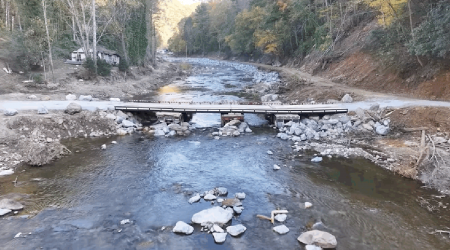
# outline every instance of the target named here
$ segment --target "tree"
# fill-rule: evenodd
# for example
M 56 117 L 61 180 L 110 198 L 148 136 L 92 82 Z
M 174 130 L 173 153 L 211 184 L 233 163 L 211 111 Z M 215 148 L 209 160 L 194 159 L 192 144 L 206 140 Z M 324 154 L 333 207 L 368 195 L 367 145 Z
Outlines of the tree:
M 54 74 L 54 70 L 52 53 L 52 49 L 49 32 L 49 28 L 47 20 L 47 9 L 46 0 L 42 0 L 42 4 L 44 17 L 45 26 L 47 39 L 49 55 L 49 59 L 51 67 L 52 77 L 53 82 L 55 81 Z

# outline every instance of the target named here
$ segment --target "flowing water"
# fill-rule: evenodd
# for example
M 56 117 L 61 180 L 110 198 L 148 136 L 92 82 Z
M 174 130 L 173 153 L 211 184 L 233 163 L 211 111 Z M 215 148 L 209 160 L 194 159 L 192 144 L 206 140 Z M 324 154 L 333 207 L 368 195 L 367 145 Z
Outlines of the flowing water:
M 264 126 L 265 120 L 254 114 L 245 117 L 253 127 L 254 133 L 232 138 L 213 139 L 210 134 L 221 122 L 218 114 L 197 114 L 193 118 L 197 128 L 189 137 L 159 138 L 147 137 L 137 134 L 131 136 L 94 139 L 73 139 L 64 142 L 74 154 L 39 169 L 22 166 L 17 172 L 19 177 L 16 186 L 12 183 L 17 175 L 0 177 L 0 196 L 20 198 L 26 208 L 17 215 L 0 219 L 0 249 L 305 249 L 296 239 L 301 233 L 314 227 L 336 235 L 339 249 L 450 249 L 450 241 L 447 235 L 428 234 L 436 229 L 444 229 L 450 226 L 449 199 L 439 197 L 437 193 L 423 188 L 417 182 L 405 179 L 361 159 L 330 158 L 318 164 L 309 162 L 314 152 L 293 153 L 289 143 L 275 138 L 276 131 Z M 197 225 L 193 234 L 188 236 L 176 235 L 170 231 L 177 221 L 190 222 L 192 215 L 214 205 L 204 201 L 190 205 L 187 200 L 196 192 L 203 192 L 219 186 L 227 187 L 231 198 L 236 192 L 245 192 L 247 196 L 243 201 L 244 211 L 239 217 L 233 217 L 231 224 L 244 224 L 248 229 L 242 236 L 235 238 L 228 236 L 225 244 L 215 244 L 212 235 L 201 231 Z M 161 89 L 152 99 L 168 101 L 185 100 L 201 101 L 242 100 L 237 93 L 252 82 L 245 73 L 231 68 L 207 68 L 196 65 L 198 73 L 188 78 L 186 82 L 175 82 Z M 269 216 L 273 209 L 287 209 L 289 213 L 285 224 L 291 231 L 285 235 L 279 235 L 272 231 L 273 226 L 269 221 L 258 219 L 257 214 Z M 305 210 L 303 202 L 313 202 L 313 207 Z M 282 166 L 281 170 L 274 172 L 273 163 Z M 121 220 L 129 219 L 131 223 L 121 225 Z M 99 149 L 105 142 L 108 146 L 106 150 Z M 274 155 L 267 155 L 266 150 L 274 151 Z M 23 237 L 13 238 L 20 231 Z M 118 144 L 111 144 L 114 139 Z

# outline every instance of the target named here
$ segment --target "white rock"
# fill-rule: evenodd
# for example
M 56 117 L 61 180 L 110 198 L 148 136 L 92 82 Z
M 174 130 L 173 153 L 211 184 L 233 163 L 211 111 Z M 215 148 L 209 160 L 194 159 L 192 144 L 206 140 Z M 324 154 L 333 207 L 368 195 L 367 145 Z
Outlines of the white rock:
M 80 101 L 92 101 L 92 96 L 90 95 L 80 95 L 78 99 Z
M 376 126 L 376 133 L 380 135 L 386 135 L 388 134 L 390 130 L 389 131 L 389 127 L 381 125 L 380 124 L 377 128 Z
M 110 98 L 109 100 L 112 102 L 120 102 L 120 99 L 118 98 Z
M 122 130 L 121 128 L 117 130 L 117 134 L 123 136 L 127 134 L 127 131 L 123 129 Z
M 154 135 L 157 136 L 165 136 L 165 132 L 163 130 L 159 129 L 155 131 Z
M 216 200 L 218 201 L 217 202 L 221 203 L 222 201 L 223 203 L 224 199 L 220 198 Z
M 190 198 L 188 202 L 191 204 L 199 201 L 201 198 L 199 194 L 198 194 L 194 195 L 194 196 Z
M 313 206 L 313 204 L 309 202 L 305 202 L 304 206 L 305 204 L 305 208 L 309 208 Z
M 21 232 L 17 233 L 14 237 L 14 238 L 18 238 L 21 237 L 22 233 Z
M 22 204 L 14 200 L 5 198 L 1 200 L 0 201 L 0 208 L 3 209 L 8 209 L 14 211 L 22 210 L 25 207 Z
M 128 120 L 123 120 L 122 122 L 122 126 L 126 128 L 131 127 L 135 127 L 135 124 L 132 122 Z
M 113 144 L 117 144 L 117 142 L 115 141 L 110 142 Z
M 214 241 L 217 243 L 221 243 L 225 242 L 227 235 L 227 233 L 213 233 Z
M 216 195 L 210 194 L 209 193 L 204 196 L 204 200 L 209 201 L 214 200 L 218 197 L 214 196 Z
M 353 98 L 348 94 L 347 94 L 340 100 L 344 103 L 351 103 L 353 102 Z
M 273 152 L 269 150 L 267 152 L 268 155 L 273 155 Z
M 242 193 L 236 193 L 235 196 L 236 198 L 241 199 L 239 200 L 245 199 L 246 195 L 244 192 L 240 192 Z
M 284 235 L 282 234 L 287 234 L 289 232 L 289 228 L 288 228 L 284 225 L 279 225 L 281 226 L 277 226 L 272 229 L 279 234 Z
M 277 214 L 274 218 L 275 220 L 279 222 L 283 222 L 287 219 L 287 215 L 285 214 Z
M 241 224 L 233 226 L 228 226 L 226 229 L 227 231 L 230 235 L 235 237 L 238 236 L 246 231 L 246 227 Z
M 240 214 L 242 213 L 243 209 L 241 206 L 236 207 L 238 206 L 234 206 L 233 209 L 235 213 Z
M 105 116 L 107 119 L 115 120 L 118 118 L 114 115 L 112 114 L 108 114 Z
M 324 248 L 336 248 L 337 244 L 337 242 L 336 238 L 332 234 L 325 232 L 317 230 L 313 230 L 301 234 L 297 239 L 299 241 L 304 244 L 309 245 L 315 245 Z
M 77 99 L 76 95 L 72 94 L 68 94 L 67 96 L 66 94 L 66 100 L 71 101 L 73 101 Z
M 10 175 L 14 174 L 14 171 L 11 169 L 1 169 L 0 167 L 0 176 L 3 176 Z
M 229 193 L 228 192 L 227 188 L 223 187 L 219 187 L 215 189 L 215 193 L 216 191 L 217 195 L 221 196 L 225 196 Z
M 311 162 L 320 162 L 324 159 L 321 157 L 316 157 L 312 159 L 311 158 Z
M 222 208 L 217 206 L 204 210 L 203 210 L 193 215 L 192 220 L 192 222 L 199 224 L 205 223 L 209 222 L 215 224 L 215 223 L 220 224 L 224 224 L 231 220 L 233 213 Z
M 3 216 L 12 212 L 12 210 L 8 209 L 6 209 L 0 208 L 0 216 Z
M 274 170 L 278 170 L 281 169 L 278 165 L 274 164 L 273 168 Z
M 247 127 L 245 130 L 246 133 L 252 133 L 252 130 L 251 129 Z
M 213 227 L 214 232 L 220 233 L 224 233 L 224 231 L 221 227 L 216 224 L 214 224 Z
M 312 245 L 306 245 L 305 248 L 305 250 L 322 250 L 322 248 L 318 246 Z
M 131 224 L 131 221 L 128 219 L 123 219 L 125 220 L 121 220 L 120 223 L 121 225 L 130 224 Z
M 37 96 L 35 95 L 31 95 L 27 97 L 28 99 L 35 100 L 37 99 Z
M 104 143 L 101 147 L 101 149 L 105 150 L 106 149 L 106 145 Z
M 18 114 L 18 111 L 15 109 L 8 109 L 4 110 L 4 115 L 7 116 L 14 116 Z
M 221 138 L 219 136 L 215 136 L 214 138 L 215 140 L 219 140 Z
M 48 110 L 44 107 L 39 107 L 37 113 L 40 114 L 48 114 Z
M 182 233 L 188 235 L 192 234 L 194 230 L 194 228 L 186 223 L 182 221 L 178 221 L 173 229 L 173 232 L 176 233 Z

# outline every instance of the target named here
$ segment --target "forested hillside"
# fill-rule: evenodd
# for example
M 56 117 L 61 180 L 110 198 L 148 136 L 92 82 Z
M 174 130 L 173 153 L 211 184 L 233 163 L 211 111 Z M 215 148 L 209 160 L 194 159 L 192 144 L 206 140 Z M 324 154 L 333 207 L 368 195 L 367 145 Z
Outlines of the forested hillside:
M 190 15 L 194 12 L 196 8 L 199 4 L 198 2 L 194 2 L 190 4 L 183 4 L 178 0 L 172 0 L 168 1 L 161 1 L 159 5 L 160 12 L 158 16 L 159 17 L 156 23 L 156 27 L 161 39 L 160 47 L 168 47 L 168 41 L 178 30 L 178 23 L 184 18 Z
M 42 65 L 53 68 L 53 60 L 58 59 L 69 58 L 70 52 L 81 47 L 86 51 L 92 50 L 96 51 L 97 46 L 102 46 L 107 49 L 118 51 L 124 64 L 139 65 L 155 63 L 155 55 L 159 40 L 155 26 L 159 11 L 158 6 L 160 1 L 156 0 L 0 0 L 0 60 L 4 63 L 5 67 L 17 72 L 21 71 L 26 72 Z
M 383 76 L 386 81 L 394 81 L 410 87 L 438 76 L 447 69 L 450 46 L 450 2 L 445 0 L 265 0 L 216 0 L 200 4 L 193 14 L 179 23 L 179 33 L 172 37 L 169 44 L 171 50 L 183 55 L 204 54 L 212 52 L 224 53 L 228 56 L 239 56 L 245 60 L 257 60 L 264 63 L 279 63 L 294 65 L 303 65 L 305 70 L 315 73 L 334 69 L 351 56 L 360 55 L 360 59 L 352 63 L 358 65 L 363 60 L 369 60 L 373 64 L 370 69 L 362 69 L 366 73 L 356 82 L 348 81 L 357 85 L 371 73 Z M 348 80 L 355 71 L 342 76 L 335 72 L 329 75 L 339 81 Z M 365 82 L 370 84 L 380 81 L 374 79 Z M 397 87 L 393 91 L 403 91 Z M 450 93 L 450 88 L 443 91 Z M 442 89 L 433 92 L 441 93 Z

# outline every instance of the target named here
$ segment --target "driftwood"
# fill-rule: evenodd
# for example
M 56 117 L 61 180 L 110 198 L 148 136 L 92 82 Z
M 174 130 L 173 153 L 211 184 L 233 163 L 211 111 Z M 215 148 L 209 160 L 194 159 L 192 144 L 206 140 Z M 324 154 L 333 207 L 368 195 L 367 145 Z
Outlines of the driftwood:
M 425 141 L 426 139 L 425 130 L 422 130 L 421 145 L 420 143 L 419 157 L 416 164 L 416 167 L 419 166 L 423 158 L 423 155 L 425 151 Z
M 417 128 L 403 128 L 402 130 L 405 132 L 411 132 L 422 131 L 430 129 L 427 127 L 419 127 Z
M 257 218 L 263 219 L 270 220 L 272 224 L 274 224 L 274 220 L 275 214 L 286 214 L 289 212 L 286 210 L 274 210 L 272 211 L 271 212 L 271 216 L 270 218 L 266 216 L 262 215 L 257 215 Z

